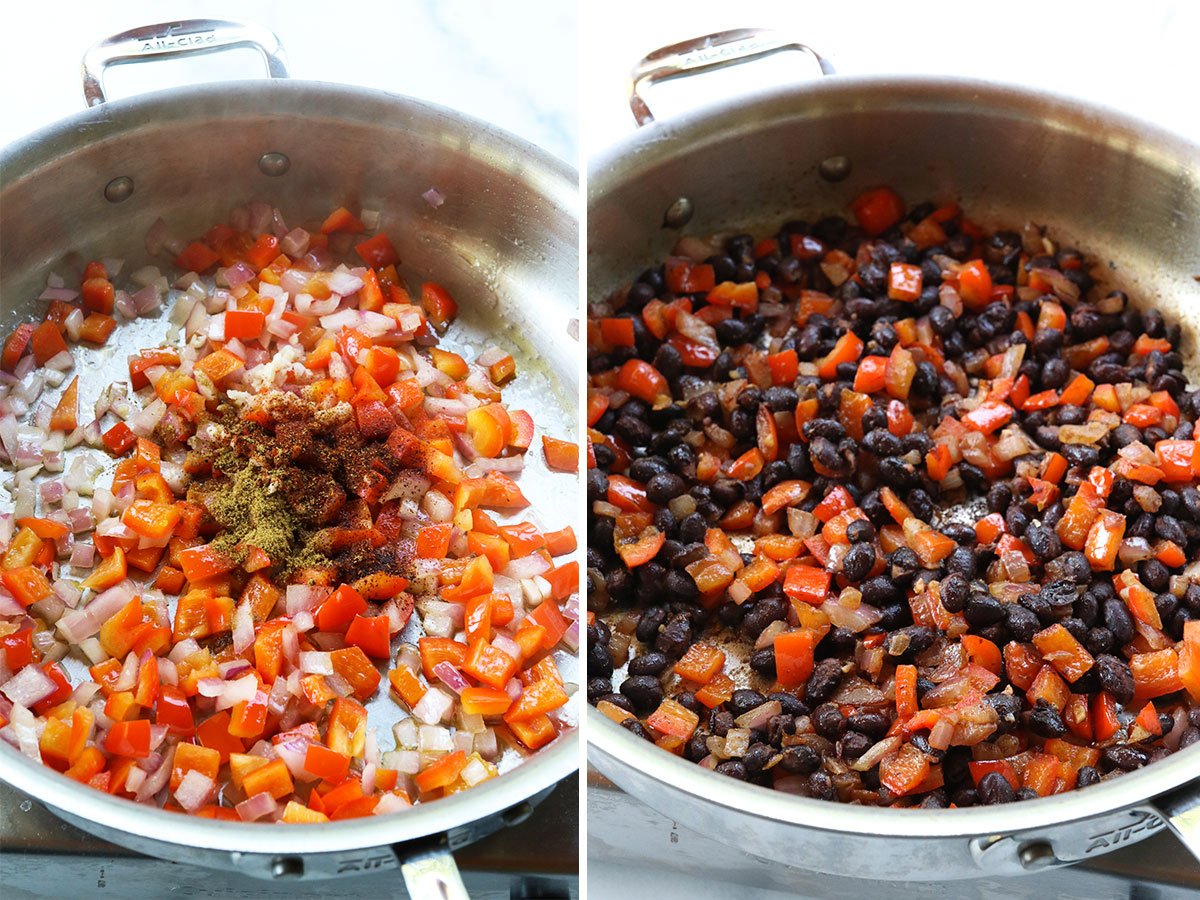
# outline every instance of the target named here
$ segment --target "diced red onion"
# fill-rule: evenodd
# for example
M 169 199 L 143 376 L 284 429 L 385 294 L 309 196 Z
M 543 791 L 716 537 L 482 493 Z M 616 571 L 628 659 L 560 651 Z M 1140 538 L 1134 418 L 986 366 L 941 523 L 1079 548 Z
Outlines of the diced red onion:
M 357 327 L 360 319 L 359 312 L 354 309 L 345 309 L 320 317 L 321 326 L 331 331 L 337 331 L 346 327 Z
M 249 673 L 227 683 L 218 679 L 201 679 L 200 684 L 209 681 L 218 681 L 221 686 L 216 694 L 208 694 L 201 688 L 201 693 L 207 696 L 216 696 L 216 707 L 218 711 L 230 708 L 240 702 L 248 702 L 253 700 L 258 690 L 258 681 L 254 673 Z
M 573 621 L 564 635 L 562 639 L 568 650 L 573 652 L 577 650 L 579 646 L 580 624 L 578 621 Z
M 177 664 L 182 662 L 199 651 L 200 647 L 197 641 L 191 638 L 187 638 L 174 646 L 168 656 L 171 661 Z
M 429 205 L 436 209 L 440 207 L 445 201 L 444 197 L 435 187 L 431 187 L 420 195 Z
M 227 285 L 232 288 L 245 284 L 256 277 L 254 270 L 242 262 L 238 262 L 222 271 L 222 276 Z
M 74 302 L 79 296 L 80 291 L 61 287 L 56 288 L 52 287 L 48 287 L 41 292 L 37 299 L 41 301 L 59 301 L 69 303 Z
M 250 671 L 253 667 L 250 661 L 242 658 L 238 658 L 220 663 L 218 669 L 221 678 L 228 681 L 239 677 Z
M 65 350 L 59 352 L 46 361 L 44 365 L 46 369 L 62 372 L 68 372 L 74 368 L 75 363 L 74 358 L 69 350 Z
M 324 586 L 294 584 L 287 586 L 285 597 L 285 608 L 289 616 L 301 611 L 310 611 L 316 609 L 332 592 L 331 588 Z
M 380 797 L 373 810 L 373 815 L 387 815 L 397 813 L 411 808 L 411 803 L 398 794 L 391 792 L 384 792 Z
M 461 694 L 462 690 L 470 685 L 462 673 L 451 663 L 447 661 L 442 661 L 435 666 L 433 671 L 440 681 L 457 694 Z
M 471 464 L 478 472 L 483 473 L 490 471 L 497 471 L 507 473 L 518 473 L 524 470 L 525 464 L 525 457 L 520 454 L 508 457 L 488 458 L 478 458 Z
M 156 398 L 151 403 L 132 417 L 127 423 L 132 431 L 140 437 L 148 438 L 161 421 L 167 410 L 166 404 L 160 398 Z
M 138 316 L 146 316 L 161 305 L 161 297 L 155 285 L 149 285 L 142 288 L 132 295 L 131 301 Z
M 160 683 L 172 685 L 178 684 L 178 669 L 175 663 L 165 657 L 159 657 L 157 661 L 157 665 L 159 672 Z
M 255 636 L 253 622 L 252 611 L 248 603 L 243 602 L 235 611 L 233 619 L 232 639 L 235 653 L 241 654 L 253 645 Z
M 0 687 L 0 691 L 14 703 L 29 708 L 54 693 L 57 687 L 57 683 L 37 666 L 27 665 Z
M 299 653 L 299 670 L 306 674 L 313 674 L 328 675 L 334 673 L 331 652 L 303 651 Z
M 66 640 L 76 644 L 97 633 L 103 624 L 130 601 L 134 595 L 134 586 L 131 581 L 125 580 L 93 598 L 84 608 L 65 615 L 57 624 L 57 628 Z
M 544 574 L 552 565 L 539 555 L 531 554 L 531 555 L 511 560 L 502 572 L 505 576 L 518 581 Z
M 346 271 L 335 271 L 328 274 L 327 283 L 332 293 L 345 297 L 357 292 L 364 286 L 361 278 Z
M 82 589 L 77 585 L 63 579 L 59 579 L 54 582 L 52 586 L 56 596 L 66 605 L 73 608 L 77 605 L 82 596 Z
M 215 788 L 214 780 L 195 769 L 187 771 L 174 793 L 177 802 L 188 812 L 194 812 L 207 802 Z
M 280 248 L 281 252 L 292 258 L 300 257 L 307 251 L 311 237 L 309 233 L 302 228 L 296 227 L 280 240 Z
M 269 792 L 263 791 L 237 804 L 235 810 L 242 821 L 256 821 L 277 811 L 278 805 L 274 797 Z
M 137 790 L 134 798 L 139 802 L 145 802 L 155 795 L 167 785 L 171 772 L 175 748 L 171 745 L 162 756 L 162 761 L 154 772 L 150 773 Z
M 413 716 L 419 721 L 428 725 L 434 725 L 442 721 L 452 709 L 455 701 L 444 691 L 435 687 L 431 687 L 412 709 Z

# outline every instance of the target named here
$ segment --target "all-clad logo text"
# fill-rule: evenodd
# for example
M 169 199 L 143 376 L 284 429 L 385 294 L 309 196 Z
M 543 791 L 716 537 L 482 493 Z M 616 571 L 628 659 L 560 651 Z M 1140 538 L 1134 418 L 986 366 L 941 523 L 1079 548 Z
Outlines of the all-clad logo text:
M 369 871 L 395 867 L 396 863 L 395 855 L 390 854 L 365 856 L 360 858 L 344 858 L 338 861 L 337 874 L 348 872 Z
M 1084 852 L 1089 854 L 1099 849 L 1112 848 L 1129 842 L 1137 835 L 1157 831 L 1165 825 L 1164 820 L 1151 812 L 1137 811 L 1138 820 L 1126 826 L 1102 833 L 1089 836 L 1089 845 Z
M 160 38 L 150 41 L 143 42 L 139 47 L 139 52 L 150 52 L 198 46 L 216 43 L 217 37 L 215 32 L 208 32 L 183 35 L 171 38 Z
M 705 63 L 726 58 L 734 58 L 759 51 L 760 45 L 752 43 L 737 43 L 703 47 L 680 54 L 692 65 Z

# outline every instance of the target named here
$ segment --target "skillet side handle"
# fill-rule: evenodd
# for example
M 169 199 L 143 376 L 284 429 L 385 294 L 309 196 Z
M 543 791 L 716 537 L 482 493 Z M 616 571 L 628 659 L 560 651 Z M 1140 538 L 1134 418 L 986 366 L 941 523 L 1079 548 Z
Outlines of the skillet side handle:
M 807 57 L 814 76 L 831 73 L 832 69 L 824 59 L 807 45 L 784 38 L 772 31 L 760 29 L 737 29 L 706 35 L 655 50 L 643 58 L 631 71 L 629 91 L 631 110 L 639 128 L 655 119 L 643 95 L 644 89 L 656 83 L 699 73 L 737 65 L 784 51 L 796 51 Z
M 1200 782 L 1193 782 L 1170 794 L 1156 799 L 1152 802 L 1161 812 L 1168 825 L 1189 851 L 1200 861 Z
M 103 74 L 109 66 L 135 63 L 150 60 L 206 54 L 239 47 L 248 47 L 256 50 L 263 56 L 270 78 L 288 78 L 286 56 L 279 38 L 265 27 L 246 21 L 218 19 L 191 19 L 140 27 L 107 38 L 90 47 L 82 59 L 83 90 L 87 106 L 92 107 L 107 101 L 103 86 Z
M 397 855 L 408 896 L 415 900 L 469 900 L 469 896 L 454 858 L 445 841 L 425 846 L 415 851 L 399 846 L 393 848 Z

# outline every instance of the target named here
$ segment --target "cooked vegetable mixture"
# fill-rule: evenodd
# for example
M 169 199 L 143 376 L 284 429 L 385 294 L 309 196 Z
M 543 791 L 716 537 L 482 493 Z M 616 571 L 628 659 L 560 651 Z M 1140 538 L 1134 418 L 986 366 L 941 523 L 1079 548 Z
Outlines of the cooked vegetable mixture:
M 202 816 L 248 821 L 314 822 L 392 812 L 477 785 L 554 740 L 569 719 L 570 693 L 554 657 L 578 647 L 576 539 L 570 525 L 554 532 L 514 518 L 530 506 L 517 481 L 536 434 L 531 414 L 505 405 L 501 388 L 517 376 L 512 355 L 488 346 L 472 361 L 437 345 L 458 311 L 448 291 L 429 282 L 412 298 L 396 269 L 400 257 L 384 232 L 366 237 L 379 215 L 338 209 L 312 230 L 286 227 L 279 211 L 255 202 L 190 244 L 173 240 L 160 220 L 147 235 L 147 252 L 175 259 L 173 281 L 151 264 L 128 275 L 130 293 L 117 288 L 122 260 L 91 261 L 74 289 L 51 275 L 45 319 L 16 327 L 0 358 L 0 449 L 12 511 L 0 515 L 0 737 L 29 756 L 101 791 Z M 165 318 L 167 342 L 128 355 L 128 382 L 89 387 L 100 395 L 91 409 L 81 409 L 80 392 L 96 374 L 76 369 L 75 345 L 127 345 L 119 320 Z M 578 445 L 541 434 L 546 467 L 565 472 L 578 470 Z M 373 701 L 388 705 L 394 750 L 383 750 Z M 106 452 L 116 472 L 102 476 Z
M 744 234 L 680 239 L 673 255 L 589 311 L 588 698 L 604 715 L 658 746 L 716 772 L 804 796 L 872 805 L 960 807 L 1028 799 L 1095 784 L 1200 742 L 1200 395 L 1184 376 L 1180 328 L 1120 292 L 1098 290 L 1080 251 L 1059 247 L 1033 224 L 1019 232 L 983 230 L 954 204 L 907 209 L 894 190 L 877 187 L 852 202 L 852 217 L 790 222 L 761 241 Z

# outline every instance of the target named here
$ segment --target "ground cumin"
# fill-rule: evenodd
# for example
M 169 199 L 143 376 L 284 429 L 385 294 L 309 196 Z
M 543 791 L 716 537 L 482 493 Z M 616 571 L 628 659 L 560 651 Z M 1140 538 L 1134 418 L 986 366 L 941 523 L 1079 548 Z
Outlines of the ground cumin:
M 245 561 L 250 546 L 261 548 L 271 559 L 273 572 L 284 580 L 304 569 L 333 569 L 338 580 L 349 581 L 379 572 L 411 575 L 412 541 L 390 540 L 378 547 L 367 541 L 336 541 L 340 529 L 371 528 L 371 511 L 361 499 L 363 485 L 385 478 L 389 484 L 403 469 L 381 441 L 364 441 L 353 423 L 348 404 L 323 410 L 294 395 L 276 392 L 255 399 L 255 408 L 266 412 L 266 423 L 247 420 L 239 409 L 230 404 L 221 405 L 214 419 L 218 440 L 199 453 L 211 467 L 211 476 L 195 478 L 188 497 L 203 506 L 220 529 L 212 544 L 240 564 Z

